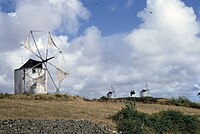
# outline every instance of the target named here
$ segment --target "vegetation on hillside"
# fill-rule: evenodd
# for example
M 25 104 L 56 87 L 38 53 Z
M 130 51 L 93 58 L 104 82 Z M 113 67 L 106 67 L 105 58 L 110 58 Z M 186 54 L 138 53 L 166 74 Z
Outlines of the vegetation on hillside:
M 168 99 L 161 98 L 145 97 L 132 97 L 122 98 L 118 98 L 108 99 L 107 97 L 103 96 L 101 97 L 100 97 L 99 101 L 110 101 L 117 102 L 115 101 L 124 102 L 128 101 L 133 102 L 140 102 L 150 104 L 156 104 L 169 105 L 180 106 L 194 108 L 200 109 L 200 104 L 195 102 L 190 101 L 187 97 L 183 96 L 179 96 L 178 98 L 174 98 Z
M 26 100 L 34 100 L 53 101 L 69 101 L 73 100 L 82 99 L 85 101 L 92 101 L 109 102 L 107 101 L 116 102 L 123 102 L 123 103 L 128 101 L 133 102 L 140 102 L 150 104 L 155 104 L 170 105 L 187 107 L 200 109 L 200 103 L 191 102 L 189 99 L 183 96 L 179 96 L 178 98 L 165 99 L 161 98 L 145 97 L 136 97 L 118 98 L 113 98 L 109 99 L 105 96 L 100 97 L 100 99 L 94 99 L 92 100 L 85 98 L 77 96 L 72 96 L 65 94 L 6 94 L 0 93 L 0 99 L 7 99 Z
M 140 112 L 136 110 L 135 103 L 133 102 L 128 102 L 119 112 L 112 116 L 112 119 L 116 122 L 118 131 L 120 131 L 124 134 L 128 134 L 132 133 L 137 134 L 144 134 L 148 133 L 153 134 L 159 133 L 157 134 L 173 133 L 180 134 L 185 133 L 192 134 L 196 134 L 200 132 L 200 121 L 196 116 L 190 115 L 186 115 L 180 112 L 173 110 L 162 111 L 158 113 L 152 114 L 152 115 Z
M 187 107 L 196 108 L 200 109 L 200 104 L 198 103 L 192 102 L 187 98 L 184 96 L 180 96 L 177 98 L 173 98 L 169 100 L 169 104 L 177 106 L 183 106 Z
M 50 101 L 66 101 L 75 100 L 81 97 L 66 95 L 68 94 L 4 94 L 0 93 L 0 99 L 8 99 L 23 100 L 35 100 Z

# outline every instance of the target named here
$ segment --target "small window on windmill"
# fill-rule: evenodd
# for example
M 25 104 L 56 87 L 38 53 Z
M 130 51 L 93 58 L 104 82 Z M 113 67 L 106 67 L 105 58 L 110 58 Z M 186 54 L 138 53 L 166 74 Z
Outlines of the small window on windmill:
M 34 67 L 32 70 L 33 75 L 35 72 L 36 74 L 36 69 Z

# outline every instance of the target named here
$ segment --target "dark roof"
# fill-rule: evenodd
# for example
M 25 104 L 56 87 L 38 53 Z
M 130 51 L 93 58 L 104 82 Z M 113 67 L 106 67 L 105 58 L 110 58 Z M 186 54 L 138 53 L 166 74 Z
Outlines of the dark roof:
M 144 89 L 140 92 L 145 92 L 148 91 Z
M 31 59 L 29 59 L 26 63 L 19 68 L 19 69 L 30 68 L 34 67 L 35 68 L 42 68 L 42 62 L 40 61 L 35 60 Z

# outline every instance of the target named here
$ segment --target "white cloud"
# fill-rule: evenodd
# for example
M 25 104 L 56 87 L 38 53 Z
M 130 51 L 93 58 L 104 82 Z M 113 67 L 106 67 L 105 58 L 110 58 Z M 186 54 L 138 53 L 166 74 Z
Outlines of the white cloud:
M 68 31 L 69 33 L 76 34 L 80 26 L 80 20 L 87 20 L 89 18 L 90 14 L 88 10 L 84 7 L 81 1 L 77 0 L 67 0 L 69 1 L 61 0 L 49 0 L 53 7 L 53 11 L 56 12 L 58 12 L 62 18 L 61 27 L 59 29 L 60 32 L 63 32 Z M 63 27 L 67 28 L 63 31 Z
M 60 0 L 49 0 L 42 1 L 38 0 L 32 1 L 21 0 L 17 5 L 16 14 L 17 16 L 23 24 L 24 25 L 26 24 L 29 28 L 30 29 L 40 29 L 48 31 L 52 31 L 57 30 L 61 33 L 77 34 L 76 33 L 80 26 L 79 20 L 86 20 L 88 19 L 90 15 L 89 11 L 85 8 L 79 0 L 70 0 L 66 1 Z
M 14 12 L 10 13 L 0 12 L 0 27 L 1 31 L 0 35 L 0 39 L 2 43 L 0 45 L 0 51 L 9 50 L 17 48 L 26 35 L 28 34 L 29 30 L 40 30 L 54 32 L 61 34 L 66 33 L 75 35 L 77 32 L 80 26 L 80 21 L 82 20 L 86 20 L 89 18 L 90 14 L 89 12 L 83 5 L 79 0 L 67 0 L 69 1 L 58 0 L 50 1 L 46 0 L 40 1 L 42 0 L 36 0 L 32 1 L 26 0 L 18 0 L 20 1 L 16 1 L 16 8 Z
M 65 54 L 67 58 L 71 64 L 68 65 L 70 72 L 71 75 L 70 76 L 68 80 L 68 85 L 69 83 L 71 87 L 76 90 L 76 88 L 81 89 L 79 90 L 84 90 L 88 83 L 89 81 L 89 83 L 92 82 L 87 80 L 89 79 L 93 80 L 92 79 L 99 75 L 99 67 L 98 65 L 100 57 L 100 50 L 101 52 L 100 45 L 100 40 L 101 34 L 97 27 L 92 26 L 87 29 L 86 30 L 83 36 L 78 37 L 73 40 L 70 42 L 70 46 L 66 49 Z
M 173 92 L 178 94 L 185 93 L 181 91 L 189 92 L 195 83 L 199 83 L 198 78 L 200 74 L 198 70 L 200 69 L 199 66 L 200 58 L 199 60 L 200 43 L 200 39 L 196 36 L 200 31 L 198 23 L 196 20 L 196 15 L 191 7 L 187 7 L 184 3 L 179 0 L 147 0 L 147 7 L 142 11 L 138 13 L 138 16 L 143 22 L 138 29 L 135 29 L 126 37 L 124 39 L 132 48 L 134 54 L 138 57 L 135 62 L 136 70 L 141 71 L 147 76 L 142 78 L 142 80 L 152 84 L 153 82 L 152 87 L 155 83 L 156 86 L 151 88 L 155 88 L 153 92 L 158 93 L 160 89 L 160 91 L 164 93 L 171 93 L 173 96 Z M 137 68 L 139 61 L 143 65 L 141 69 Z

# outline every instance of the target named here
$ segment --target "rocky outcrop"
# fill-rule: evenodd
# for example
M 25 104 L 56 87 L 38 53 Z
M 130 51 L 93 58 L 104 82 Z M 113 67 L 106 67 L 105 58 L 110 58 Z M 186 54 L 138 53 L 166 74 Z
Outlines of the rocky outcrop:
M 33 120 L 27 119 L 25 120 L 20 119 L 16 120 L 0 120 L 0 133 L 3 134 L 19 134 L 17 133 L 24 134 L 30 133 L 45 134 L 110 134 L 111 132 L 107 127 L 97 124 L 91 122 L 86 120 Z

